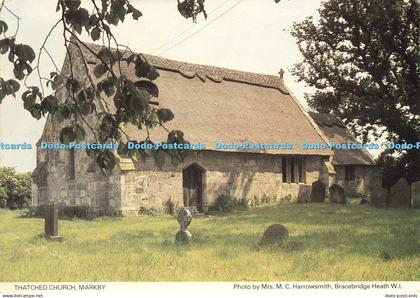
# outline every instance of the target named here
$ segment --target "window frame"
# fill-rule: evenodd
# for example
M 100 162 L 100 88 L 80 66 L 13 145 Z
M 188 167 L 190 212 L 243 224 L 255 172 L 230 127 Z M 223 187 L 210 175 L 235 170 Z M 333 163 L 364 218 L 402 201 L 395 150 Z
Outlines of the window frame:
M 294 183 L 292 184 L 306 183 L 306 156 L 282 156 L 282 182 L 285 183 Z
M 343 168 L 345 168 L 344 179 L 346 181 L 356 181 L 355 168 L 355 166 L 353 165 L 347 165 Z

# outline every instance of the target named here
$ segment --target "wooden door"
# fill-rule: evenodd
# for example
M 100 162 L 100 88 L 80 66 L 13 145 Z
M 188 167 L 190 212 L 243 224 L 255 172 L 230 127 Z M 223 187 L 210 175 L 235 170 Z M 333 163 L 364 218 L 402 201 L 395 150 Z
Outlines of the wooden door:
M 203 170 L 198 166 L 194 164 L 183 170 L 183 180 L 184 202 L 184 206 L 190 209 L 191 212 L 203 212 L 203 184 L 202 186 L 203 178 Z

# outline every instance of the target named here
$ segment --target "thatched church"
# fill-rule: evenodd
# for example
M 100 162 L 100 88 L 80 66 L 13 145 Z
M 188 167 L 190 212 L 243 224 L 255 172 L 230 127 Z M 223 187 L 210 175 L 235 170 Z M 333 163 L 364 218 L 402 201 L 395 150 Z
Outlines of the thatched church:
M 139 162 L 123 158 L 110 176 L 103 175 L 94 162 L 84 151 L 42 150 L 37 146 L 37 166 L 33 174 L 33 205 L 39 206 L 49 202 L 54 202 L 68 206 L 85 206 L 93 212 L 111 213 L 117 211 L 136 211 L 141 207 L 161 207 L 166 200 L 170 199 L 197 212 L 204 212 L 222 193 L 238 199 L 249 199 L 255 196 L 262 196 L 297 199 L 301 195 L 308 195 L 302 190 L 318 180 L 329 183 L 334 152 L 328 149 L 303 150 L 300 146 L 300 142 L 326 144 L 328 139 L 285 86 L 280 77 L 187 63 L 146 55 L 147 60 L 159 70 L 160 76 L 155 82 L 159 87 L 159 106 L 171 108 L 176 118 L 168 124 L 169 129 L 179 129 L 183 131 L 187 140 L 192 143 L 202 143 L 206 145 L 206 150 L 196 150 L 185 159 L 183 163 L 175 165 L 167 161 L 162 169 L 157 168 L 152 158 Z M 84 59 L 80 54 L 80 48 L 71 50 L 73 71 L 80 80 L 97 80 L 93 74 L 93 69 L 98 61 L 88 50 L 84 52 Z M 245 142 L 270 144 L 289 143 L 292 148 L 256 150 L 245 149 L 215 148 L 214 143 L 240 143 Z M 59 133 L 63 125 L 48 116 L 40 141 L 59 142 Z M 167 133 L 156 129 L 151 135 L 153 140 L 166 140 Z M 132 138 L 144 139 L 144 132 L 127 127 L 128 132 Z M 125 65 L 124 72 L 129 77 L 134 78 L 134 69 Z M 69 57 L 65 57 L 63 73 L 69 74 Z M 58 95 L 63 101 L 66 97 L 62 89 Z M 94 45 L 89 45 L 97 52 L 101 47 Z M 92 117 L 90 125 L 98 125 Z

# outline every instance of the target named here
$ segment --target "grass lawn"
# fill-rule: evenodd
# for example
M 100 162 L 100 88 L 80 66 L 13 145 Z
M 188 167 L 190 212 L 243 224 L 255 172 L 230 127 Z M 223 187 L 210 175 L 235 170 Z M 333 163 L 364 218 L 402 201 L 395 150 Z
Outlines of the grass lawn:
M 344 207 L 330 204 L 304 204 L 283 203 L 234 213 L 194 217 L 190 229 L 194 238 L 194 243 L 184 246 L 175 245 L 174 240 L 178 227 L 176 220 L 168 216 L 132 216 L 121 218 L 100 218 L 90 221 L 78 219 L 60 220 L 60 234 L 65 238 L 64 242 L 50 242 L 38 236 L 43 230 L 43 218 L 20 218 L 20 212 L 0 210 L 0 281 L 232 281 L 287 280 L 302 281 L 321 280 L 325 281 L 346 280 L 420 280 L 420 210 L 378 209 L 351 204 Z M 290 237 L 285 246 L 259 249 L 257 245 L 265 228 L 274 223 L 283 223 L 289 230 Z

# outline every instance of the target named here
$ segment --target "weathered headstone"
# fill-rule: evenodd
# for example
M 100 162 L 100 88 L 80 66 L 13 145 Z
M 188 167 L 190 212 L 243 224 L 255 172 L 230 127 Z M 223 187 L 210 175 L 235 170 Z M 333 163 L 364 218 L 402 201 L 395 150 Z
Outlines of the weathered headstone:
M 45 214 L 45 237 L 52 240 L 61 241 L 62 237 L 58 235 L 58 206 L 54 204 L 50 204 L 52 205 L 46 205 L 44 210 Z
M 187 229 L 190 224 L 192 220 L 192 216 L 190 211 L 184 207 L 179 210 L 177 217 L 178 222 L 180 225 L 180 231 L 177 232 L 176 237 L 176 242 L 179 243 L 188 243 L 192 240 L 192 236 L 188 229 Z
M 360 205 L 369 205 L 370 203 L 367 199 L 363 198 L 362 198 L 360 202 Z
M 405 178 L 401 178 L 392 186 L 389 193 L 389 197 L 390 207 L 398 208 L 401 207 L 411 207 L 411 188 L 410 186 Z
M 379 170 L 375 170 L 372 174 L 370 181 L 369 189 L 369 193 L 371 206 L 376 207 L 386 207 L 387 205 L 388 191 L 382 187 L 382 175 L 380 171 Z
M 299 203 L 305 203 L 310 202 L 311 186 L 307 185 L 300 185 L 299 187 L 299 191 L 297 201 Z
M 416 181 L 418 182 L 413 182 L 411 185 L 411 203 L 412 207 L 416 209 L 420 209 L 420 181 Z
M 343 187 L 337 184 L 333 184 L 329 189 L 330 197 L 330 201 L 333 203 L 346 204 L 346 198 L 345 191 Z
M 280 224 L 273 224 L 266 229 L 260 242 L 260 245 L 265 245 L 282 244 L 284 240 L 288 238 L 289 234 L 287 228 L 284 226 Z
M 324 202 L 325 199 L 326 185 L 320 181 L 315 181 L 312 185 L 310 197 L 310 201 L 313 202 Z

